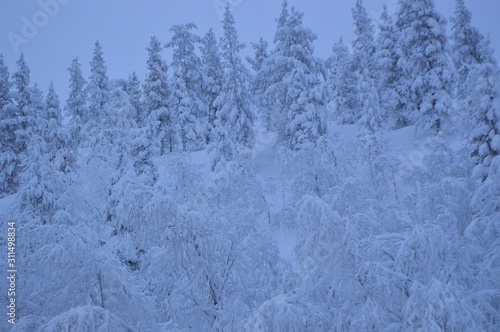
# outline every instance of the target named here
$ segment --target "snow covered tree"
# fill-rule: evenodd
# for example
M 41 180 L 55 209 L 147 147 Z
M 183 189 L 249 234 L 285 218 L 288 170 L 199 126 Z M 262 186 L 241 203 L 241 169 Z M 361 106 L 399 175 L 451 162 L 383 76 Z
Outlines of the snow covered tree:
M 252 107 L 251 98 L 249 94 L 248 83 L 249 74 L 243 65 L 239 54 L 244 45 L 239 43 L 234 19 L 231 12 L 228 4 L 222 21 L 224 33 L 220 43 L 222 51 L 223 64 L 225 68 L 225 81 L 220 94 L 216 100 L 215 105 L 218 109 L 215 130 L 216 128 L 216 136 L 214 144 L 216 148 L 214 164 L 222 160 L 229 161 L 234 158 L 234 154 L 242 150 L 247 150 L 252 148 L 255 142 L 254 131 L 254 116 Z
M 24 54 L 22 54 L 17 62 L 17 71 L 13 75 L 13 79 L 16 90 L 14 95 L 14 99 L 18 109 L 21 113 L 25 107 L 29 106 L 30 102 L 30 93 L 29 89 L 30 79 L 30 70 L 25 61 Z
M 274 42 L 275 46 L 269 55 L 260 66 L 260 70 L 256 74 L 252 83 L 258 97 L 257 100 L 261 113 L 259 114 L 268 130 L 274 130 L 279 132 L 281 139 L 284 137 L 286 122 L 286 111 L 285 100 L 286 96 L 285 89 L 283 82 L 285 76 L 290 70 L 290 65 L 285 60 L 287 56 L 287 43 L 286 38 L 288 38 L 287 27 L 287 22 L 289 15 L 289 11 L 287 2 L 283 2 L 281 15 L 277 21 L 277 27 L 274 37 Z
M 500 154 L 500 93 L 499 88 L 500 80 L 497 68 L 494 63 L 487 63 L 477 64 L 472 67 L 468 80 L 470 88 L 470 93 L 466 100 L 466 105 L 470 107 L 472 119 L 472 130 L 470 133 L 470 141 L 472 145 L 472 155 L 473 177 L 482 179 L 486 178 L 493 159 Z
M 110 88 L 110 83 L 107 74 L 107 67 L 104 60 L 103 55 L 102 47 L 98 41 L 96 41 L 92 61 L 90 62 L 91 72 L 86 90 L 86 94 L 88 98 L 88 115 L 89 117 L 88 121 L 96 121 L 100 117 L 109 98 Z
M 377 86 L 380 96 L 381 107 L 386 111 L 385 121 L 389 121 L 389 126 L 394 126 L 398 128 L 408 125 L 408 116 L 401 100 L 400 91 L 401 87 L 400 82 L 403 74 L 398 64 L 400 57 L 400 51 L 398 48 L 398 34 L 392 18 L 388 11 L 386 6 L 384 6 L 380 19 L 378 36 L 377 41 L 377 49 L 374 58 L 374 67 Z
M 454 15 L 451 20 L 452 24 L 451 28 L 452 34 L 452 58 L 456 68 L 460 76 L 460 83 L 467 79 L 471 64 L 482 63 L 484 60 L 484 54 L 481 54 L 480 47 L 481 42 L 484 37 L 479 32 L 471 23 L 471 12 L 466 8 L 464 0 L 456 0 L 456 5 Z
M 403 59 L 399 63 L 405 73 L 405 77 L 401 82 L 406 93 L 405 107 L 414 115 L 412 120 L 416 120 L 419 130 L 430 131 L 435 134 L 440 133 L 450 121 L 453 114 L 450 97 L 453 84 L 453 69 L 447 55 L 447 38 L 445 28 L 445 19 L 434 9 L 434 0 L 400 0 L 400 6 L 396 23 L 400 36 L 398 45 L 402 52 Z
M 121 208 L 122 201 L 125 199 L 130 179 L 135 177 L 134 166 L 134 162 L 131 156 L 131 141 L 137 125 L 134 119 L 135 111 L 130 102 L 130 96 L 120 88 L 115 88 L 111 93 L 109 102 L 104 112 L 105 116 L 103 120 L 105 145 L 102 148 L 101 153 L 105 154 L 107 158 L 105 162 L 111 174 L 108 185 L 109 191 L 106 205 L 104 213 L 105 220 L 113 223 L 117 230 L 121 230 L 116 221 L 117 209 Z
M 290 71 L 287 76 L 288 86 L 286 89 L 287 98 L 289 102 L 287 110 L 286 142 L 292 150 L 298 150 L 308 145 L 314 146 L 319 138 L 326 133 L 325 112 L 325 99 L 326 101 L 324 78 L 319 67 L 319 61 L 313 57 L 313 47 L 312 42 L 316 38 L 309 29 L 302 27 L 302 20 L 303 14 L 295 11 L 293 7 L 287 22 L 288 28 L 291 35 L 289 48 L 290 56 L 290 60 L 293 64 Z
M 75 152 L 71 147 L 71 136 L 69 131 L 63 126 L 62 122 L 63 118 L 58 97 L 51 81 L 45 101 L 45 111 L 42 116 L 46 122 L 47 126 L 43 136 L 45 141 L 48 145 L 48 152 L 50 161 L 57 171 L 67 174 L 74 169 L 76 161 L 75 160 Z
M 357 122 L 361 116 L 359 102 L 357 94 L 357 77 L 355 73 L 352 69 L 352 59 L 348 48 L 341 38 L 338 42 L 333 45 L 332 54 L 327 60 L 326 65 L 329 71 L 328 84 L 330 92 L 329 101 L 329 110 L 330 108 L 329 120 L 333 120 L 341 124 L 352 124 Z
M 22 53 L 17 63 L 18 70 L 13 74 L 14 87 L 13 98 L 14 104 L 10 112 L 8 106 L 3 108 L 8 110 L 6 111 L 7 119 L 3 120 L 3 124 L 6 126 L 7 132 L 6 138 L 8 141 L 7 145 L 3 168 L 12 179 L 7 181 L 10 182 L 10 191 L 15 190 L 18 184 L 22 183 L 20 176 L 23 167 L 22 163 L 27 157 L 28 153 L 27 151 L 30 139 L 34 132 L 38 134 L 38 128 L 37 118 L 43 106 L 42 94 L 38 88 L 29 86 L 30 80 L 30 71 Z M 9 132 L 14 134 L 9 139 Z
M 221 91 L 224 83 L 224 71 L 222 65 L 221 57 L 219 48 L 215 34 L 210 28 L 203 38 L 201 48 L 202 56 L 201 60 L 203 65 L 204 83 L 205 85 L 203 89 L 208 105 L 208 121 L 210 126 L 209 141 L 211 141 L 214 137 L 214 130 L 215 120 L 217 116 L 218 109 L 216 106 L 215 102 Z
M 22 171 L 20 175 L 21 182 L 19 206 L 24 222 L 31 220 L 39 224 L 45 224 L 49 222 L 56 210 L 56 201 L 62 191 L 62 174 L 56 170 L 53 164 L 56 149 L 55 144 L 57 130 L 60 125 L 60 111 L 58 99 L 54 91 L 53 86 L 49 87 L 48 102 L 44 104 L 42 93 L 36 86 L 29 88 L 29 105 L 23 108 L 29 109 L 30 114 L 26 117 L 31 120 L 25 122 L 22 131 L 27 139 L 26 144 L 26 150 L 20 155 Z
M 141 102 L 142 94 L 141 85 L 136 73 L 134 72 L 128 76 L 125 86 L 125 91 L 129 96 L 129 100 L 131 105 L 135 111 L 134 118 L 138 126 L 142 126 L 146 117 L 143 110 Z
M 62 180 L 61 176 L 53 168 L 46 152 L 47 148 L 47 144 L 39 134 L 32 132 L 26 157 L 22 161 L 23 171 L 21 175 L 22 185 L 20 189 L 20 210 L 23 215 L 22 217 L 23 221 L 32 221 L 38 224 L 44 224 L 49 223 L 56 210 L 56 201 L 60 193 Z
M 313 41 L 317 38 L 309 29 L 302 27 L 302 15 L 293 8 L 289 12 L 286 1 L 283 6 L 274 40 L 275 48 L 271 54 L 264 60 L 254 82 L 260 96 L 260 103 L 264 110 L 263 116 L 269 128 L 277 131 L 281 141 L 293 149 L 299 149 L 303 146 L 309 144 L 314 145 L 317 139 L 325 133 L 324 108 L 326 103 L 324 77 L 320 63 L 313 55 Z
M 363 70 L 367 70 L 371 77 L 373 77 L 373 58 L 376 50 L 375 39 L 375 33 L 373 24 L 366 11 L 361 0 L 357 0 L 355 6 L 352 10 L 352 14 L 355 28 L 355 37 L 352 44 L 353 50 L 353 70 L 360 72 Z
M 456 89 L 457 103 L 460 111 L 459 116 L 461 128 L 459 128 L 461 133 L 465 133 L 465 136 L 470 136 L 470 127 L 476 128 L 480 126 L 485 120 L 484 116 L 486 109 L 491 108 L 491 101 L 487 106 L 487 95 L 492 96 L 496 95 L 495 88 L 491 86 L 497 84 L 493 82 L 498 79 L 498 74 L 495 73 L 496 69 L 496 63 L 489 45 L 489 40 L 482 35 L 476 28 L 471 25 L 471 14 L 465 6 L 464 0 L 457 0 L 454 16 L 452 19 L 452 58 L 459 76 Z M 477 157 L 479 156 L 478 142 L 482 140 L 476 135 L 481 135 L 477 130 L 471 138 L 475 150 L 473 154 Z M 478 160 L 474 160 L 474 166 L 478 165 Z
M 54 87 L 53 82 L 51 82 L 49 86 L 47 94 L 45 100 L 45 105 L 44 112 L 42 116 L 47 122 L 47 127 L 44 131 L 44 137 L 46 141 L 48 141 L 55 136 L 55 130 L 62 126 L 62 117 L 60 105 L 59 98 L 56 93 Z
M 15 153 L 19 155 L 24 153 L 26 151 L 28 142 L 30 136 L 28 132 L 29 128 L 34 126 L 37 114 L 34 105 L 37 102 L 32 100 L 36 95 L 35 91 L 29 86 L 30 82 L 30 70 L 27 65 L 22 53 L 17 63 L 18 70 L 13 75 L 15 89 L 14 96 L 16 111 L 17 122 L 16 139 L 16 148 Z
M 261 69 L 263 61 L 268 57 L 267 49 L 268 47 L 268 43 L 261 37 L 257 43 L 252 43 L 252 46 L 254 50 L 254 57 L 252 58 L 247 58 L 247 60 L 250 64 L 255 72 L 257 72 Z
M 15 132 L 17 128 L 17 120 L 16 111 L 11 96 L 11 89 L 12 83 L 9 78 L 9 73 L 2 54 L 0 54 L 0 130 L 2 134 L 0 138 L 0 196 L 12 193 L 17 187 L 18 180 L 16 176 L 18 160 L 16 145 L 16 136 Z
M 371 135 L 376 133 L 383 128 L 383 120 L 378 93 L 376 89 L 374 80 L 370 78 L 368 73 L 365 69 L 365 75 L 360 75 L 359 80 L 359 86 L 360 100 L 363 101 L 363 106 L 362 117 L 358 123 L 359 123 L 362 132 Z
M 170 108 L 169 104 L 171 96 L 167 73 L 167 65 L 162 58 L 160 53 L 162 49 L 160 41 L 156 37 L 152 37 L 148 48 L 147 73 L 143 88 L 144 93 L 143 104 L 145 114 L 147 117 L 147 126 L 151 126 L 153 130 L 151 133 L 155 136 L 159 144 L 161 155 L 167 152 L 171 152 L 177 147 L 178 141 L 178 125 Z
M 251 80 L 250 85 L 255 105 L 261 105 L 261 98 L 260 93 L 266 89 L 266 83 L 264 79 L 255 76 L 261 69 L 264 61 L 269 55 L 267 49 L 269 44 L 262 38 L 260 38 L 259 42 L 251 44 L 254 49 L 254 58 L 247 57 L 247 61 L 252 67 L 254 74 Z M 267 129 L 270 129 L 271 122 L 270 113 L 260 112 L 256 114 Z
M 0 53 L 0 110 L 2 110 L 6 105 L 11 103 L 11 100 L 10 91 L 12 83 L 10 82 L 10 78 L 8 69 L 6 65 L 5 66 L 4 58 L 3 54 Z
M 392 147 L 387 138 L 385 132 L 385 119 L 375 81 L 366 73 L 359 78 L 359 97 L 362 102 L 362 116 L 358 123 L 359 132 L 358 141 L 360 144 L 361 152 L 357 154 L 360 158 L 361 163 L 360 167 L 366 167 L 374 186 L 374 196 L 380 200 L 384 199 L 388 196 L 393 197 L 398 201 L 399 199 L 397 189 L 395 174 L 398 163 Z
M 107 74 L 107 68 L 103 56 L 102 48 L 98 40 L 95 45 L 92 61 L 90 62 L 91 72 L 87 85 L 85 89 L 85 94 L 87 98 L 87 115 L 84 121 L 84 127 L 83 129 L 85 140 L 84 146 L 92 148 L 101 143 L 99 141 L 102 137 L 102 121 L 104 114 L 106 104 L 109 100 L 110 94 L 110 83 Z
M 66 111 L 70 117 L 69 129 L 72 137 L 72 147 L 77 148 L 82 140 L 81 133 L 82 129 L 89 118 L 87 111 L 86 104 L 87 98 L 85 89 L 86 83 L 81 70 L 81 66 L 77 58 L 75 58 L 68 69 L 70 76 L 69 95 L 66 101 Z
M 500 247 L 500 229 L 498 221 L 500 217 L 500 154 L 490 156 L 491 161 L 484 179 L 474 194 L 472 202 L 475 213 L 474 219 L 467 228 L 465 232 L 466 236 L 479 248 L 475 256 L 476 260 L 480 262 L 478 266 L 478 273 L 476 279 L 475 287 L 482 303 L 486 306 L 491 305 L 492 300 L 498 297 L 498 291 L 499 283 L 497 278 L 492 278 L 491 275 L 496 275 L 500 272 L 497 264 L 499 259 L 498 254 Z M 486 320 L 494 324 L 499 324 L 500 316 L 497 311 L 495 315 L 491 315 L 490 319 Z M 488 295 L 495 293 L 497 294 L 492 297 Z
M 180 127 L 180 138 L 183 150 L 201 148 L 205 142 L 208 134 L 207 122 L 208 116 L 208 106 L 203 94 L 203 73 L 200 59 L 195 52 L 195 45 L 201 42 L 200 38 L 190 31 L 197 28 L 192 22 L 187 24 L 175 25 L 169 30 L 173 32 L 172 40 L 165 46 L 173 49 L 173 57 L 172 66 L 173 70 L 171 98 L 172 102 L 171 106 L 176 110 L 177 114 L 178 123 Z

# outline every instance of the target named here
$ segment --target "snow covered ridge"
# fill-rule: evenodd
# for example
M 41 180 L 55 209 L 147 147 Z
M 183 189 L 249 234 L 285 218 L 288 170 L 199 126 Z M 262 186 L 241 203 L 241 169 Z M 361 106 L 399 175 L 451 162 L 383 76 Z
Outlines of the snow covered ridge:
M 327 61 L 313 57 L 314 34 L 302 25 L 302 14 L 284 4 L 271 51 L 264 39 L 253 45 L 256 56 L 249 61 L 253 70 L 247 69 L 239 55 L 241 46 L 229 6 L 223 20 L 224 35 L 219 41 L 211 29 L 201 38 L 192 23 L 171 27 L 172 38 L 164 44 L 153 36 L 148 47 L 147 75 L 142 83 L 135 74 L 117 81 L 108 79 L 102 46 L 96 42 L 90 76 L 85 80 L 77 58 L 69 65 L 70 95 L 63 108 L 51 84 L 46 99 L 36 85 L 30 85 L 30 70 L 22 55 L 12 77 L 0 56 L 0 221 L 0 246 L 7 253 L 7 221 L 16 221 L 16 324 L 10 324 L 6 315 L 0 321 L 1 330 L 20 331 L 443 331 L 497 331 L 500 327 L 500 116 L 498 71 L 487 41 L 470 23 L 470 15 L 462 0 L 458 0 L 450 37 L 445 34 L 444 21 L 429 0 L 401 0 L 397 15 L 384 10 L 378 28 L 373 25 L 360 0 L 353 9 L 356 37 L 351 49 L 340 40 Z M 172 49 L 170 66 L 160 53 L 165 46 Z M 0 260 L 5 276 L 8 258 Z M 2 278 L 2 290 L 8 289 L 8 278 Z

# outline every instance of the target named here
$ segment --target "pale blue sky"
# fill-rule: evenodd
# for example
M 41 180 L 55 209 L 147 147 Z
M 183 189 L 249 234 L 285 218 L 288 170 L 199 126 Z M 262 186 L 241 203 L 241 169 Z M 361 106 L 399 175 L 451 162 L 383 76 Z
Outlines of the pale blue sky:
M 271 43 L 275 28 L 275 20 L 279 14 L 282 0 L 89 0 L 3 0 L 0 6 L 0 51 L 4 56 L 11 72 L 15 70 L 15 63 L 19 55 L 12 42 L 15 34 L 26 39 L 13 41 L 18 50 L 24 53 L 32 74 L 32 83 L 37 82 L 45 92 L 50 80 L 54 81 L 55 87 L 62 100 L 66 99 L 68 82 L 67 70 L 73 58 L 79 57 L 86 78 L 89 72 L 89 65 L 95 40 L 99 39 L 103 48 L 110 78 L 123 78 L 133 71 L 137 72 L 142 81 L 144 77 L 147 54 L 145 50 L 152 35 L 158 36 L 165 44 L 171 36 L 169 29 L 173 24 L 192 22 L 198 24 L 198 31 L 201 36 L 212 26 L 220 37 L 220 17 L 218 9 L 228 2 L 234 6 L 234 13 L 241 41 L 247 44 L 244 55 L 251 55 L 250 42 L 257 41 L 261 36 Z M 324 58 L 328 56 L 334 42 L 343 35 L 345 41 L 350 42 L 353 36 L 353 27 L 351 13 L 355 0 L 289 0 L 290 5 L 305 13 L 304 22 L 319 37 L 315 43 L 316 55 Z M 497 34 L 500 30 L 500 0 L 465 0 L 473 15 L 473 22 L 483 34 L 490 34 L 495 54 L 499 60 L 500 39 Z M 364 0 L 369 13 L 376 19 L 383 5 L 395 0 Z M 449 20 L 454 8 L 454 0 L 435 0 L 438 10 Z M 27 23 L 38 23 L 36 30 L 23 30 Z M 50 5 L 45 9 L 50 15 L 43 14 L 43 4 L 57 3 L 59 8 Z M 168 51 L 164 55 L 170 63 Z

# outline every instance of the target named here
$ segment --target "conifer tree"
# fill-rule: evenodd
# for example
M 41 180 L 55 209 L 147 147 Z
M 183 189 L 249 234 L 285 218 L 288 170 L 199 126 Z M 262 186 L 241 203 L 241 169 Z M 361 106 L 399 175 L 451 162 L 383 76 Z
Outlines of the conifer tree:
M 403 59 L 400 63 L 405 74 L 405 78 L 401 83 L 406 91 L 404 106 L 414 114 L 413 118 L 417 123 L 419 129 L 437 134 L 442 131 L 450 120 L 452 113 L 452 106 L 450 98 L 453 80 L 453 69 L 448 59 L 447 50 L 447 38 L 445 28 L 445 21 L 435 9 L 433 0 L 400 0 L 400 7 L 396 24 L 400 34 L 398 46 L 402 51 Z
M 477 63 L 482 63 L 486 61 L 491 62 L 492 59 L 484 59 L 485 54 L 481 54 L 480 47 L 483 37 L 476 28 L 472 26 L 471 21 L 472 16 L 469 10 L 466 8 L 464 0 L 456 0 L 456 5 L 454 15 L 451 20 L 452 24 L 451 28 L 452 34 L 452 57 L 455 67 L 458 71 L 460 76 L 460 82 L 463 82 L 467 77 L 470 70 L 470 66 Z
M 49 88 L 48 103 L 44 103 L 42 91 L 35 85 L 27 89 L 29 94 L 29 104 L 23 108 L 30 113 L 25 116 L 28 120 L 23 123 L 23 137 L 26 137 L 26 149 L 20 156 L 21 164 L 20 181 L 20 198 L 19 207 L 26 221 L 32 220 L 38 223 L 45 224 L 49 222 L 56 210 L 56 201 L 62 190 L 62 174 L 55 169 L 53 162 L 56 147 L 54 145 L 56 137 L 54 135 L 60 121 L 54 119 L 60 116 L 55 113 L 60 112 L 57 98 L 53 89 Z
M 141 102 L 142 94 L 140 81 L 135 72 L 133 72 L 128 78 L 125 87 L 125 92 L 129 95 L 129 99 L 130 103 L 134 110 L 134 118 L 138 126 L 143 126 L 145 117 Z
M 225 81 L 220 94 L 214 104 L 218 109 L 215 129 L 217 132 L 215 141 L 217 154 L 215 163 L 219 160 L 230 161 L 238 151 L 251 149 L 254 145 L 255 139 L 253 130 L 254 116 L 248 89 L 248 81 L 249 75 L 240 58 L 240 50 L 244 47 L 239 42 L 234 20 L 228 4 L 225 12 L 223 21 L 222 21 L 224 33 L 220 43 L 222 52 L 223 64 L 225 68 Z
M 252 43 L 252 46 L 254 50 L 254 57 L 252 58 L 247 58 L 247 60 L 250 64 L 255 72 L 258 72 L 261 68 L 264 61 L 268 56 L 267 50 L 268 46 L 268 43 L 261 37 L 257 43 Z
M 7 105 L 11 103 L 11 98 L 10 91 L 12 84 L 10 80 L 9 72 L 7 66 L 5 65 L 4 58 L 3 54 L 0 53 L 0 110 L 1 110 Z
M 378 36 L 377 41 L 377 49 L 374 58 L 375 58 L 374 69 L 376 73 L 375 77 L 380 97 L 381 106 L 386 112 L 385 120 L 390 122 L 388 126 L 394 126 L 398 128 L 408 125 L 408 117 L 402 103 L 400 94 L 401 92 L 400 81 L 402 77 L 402 72 L 398 64 L 400 57 L 400 51 L 397 46 L 398 44 L 398 34 L 393 19 L 389 13 L 386 6 L 384 6 L 380 19 Z
M 152 37 L 148 49 L 147 72 L 143 87 L 144 95 L 143 102 L 144 112 L 148 122 L 147 126 L 151 126 L 152 130 L 151 133 L 158 139 L 159 151 L 162 155 L 167 152 L 171 152 L 177 148 L 178 140 L 178 130 L 177 125 L 169 105 L 171 96 L 167 73 L 167 65 L 161 56 L 162 45 L 156 37 Z
M 347 45 L 343 41 L 341 37 L 334 45 L 332 49 L 332 55 L 327 59 L 326 64 L 328 69 L 329 75 L 327 80 L 330 92 L 330 97 L 329 95 L 331 113 L 330 118 L 340 124 L 353 124 L 357 122 L 361 116 L 360 113 L 360 107 L 357 92 L 357 75 L 353 70 L 351 54 Z
M 297 150 L 307 146 L 315 146 L 319 138 L 326 133 L 325 110 L 326 99 L 324 77 L 321 71 L 319 61 L 313 57 L 313 47 L 312 42 L 316 38 L 309 29 L 302 27 L 302 20 L 303 14 L 296 11 L 292 8 L 288 21 L 288 28 L 293 37 L 291 38 L 290 53 L 295 63 L 288 77 L 287 98 L 291 101 L 287 111 L 286 141 L 290 149 Z
M 19 162 L 16 147 L 16 136 L 15 132 L 17 127 L 17 121 L 16 112 L 11 95 L 11 89 L 12 83 L 10 80 L 8 69 L 4 62 L 3 54 L 0 54 L 0 131 L 2 134 L 0 137 L 0 196 L 12 193 L 17 187 L 16 167 Z
M 500 154 L 500 79 L 497 66 L 493 63 L 484 63 L 476 64 L 472 66 L 467 82 L 469 94 L 465 99 L 465 107 L 470 108 L 471 112 L 469 113 L 472 118 L 471 124 L 470 138 L 472 154 L 473 177 L 485 180 L 488 175 L 490 167 L 494 158 Z M 485 39 L 482 43 L 482 52 L 487 54 L 490 50 L 488 41 Z
M 88 98 L 88 109 L 89 117 L 88 121 L 97 121 L 101 116 L 106 104 L 109 99 L 110 89 L 110 83 L 107 74 L 107 67 L 104 60 L 103 55 L 102 47 L 98 41 L 96 41 L 92 61 L 90 62 L 91 72 L 86 90 L 86 94 Z
M 274 40 L 275 48 L 263 62 L 254 82 L 260 96 L 260 103 L 264 112 L 263 117 L 267 123 L 268 128 L 276 130 L 282 143 L 293 149 L 298 149 L 305 144 L 315 144 L 316 140 L 325 133 L 324 112 L 324 106 L 326 99 L 323 70 L 320 63 L 313 55 L 313 41 L 317 38 L 311 31 L 302 25 L 302 14 L 293 9 L 289 12 L 287 3 L 284 1 L 276 32 Z
M 45 106 L 43 116 L 47 126 L 44 132 L 43 137 L 47 145 L 49 160 L 52 164 L 54 169 L 67 175 L 75 166 L 75 158 L 73 149 L 71 149 L 71 136 L 69 131 L 62 125 L 62 114 L 59 99 L 56 93 L 52 82 L 51 81 L 45 101 Z
M 375 33 L 373 24 L 366 11 L 361 0 L 357 0 L 355 6 L 352 10 L 352 14 L 355 28 L 355 38 L 353 41 L 353 70 L 360 72 L 365 69 L 370 73 L 370 75 L 374 74 L 373 69 L 374 56 L 376 48 L 375 43 Z
M 30 139 L 33 134 L 38 132 L 40 124 L 36 122 L 40 111 L 43 106 L 42 93 L 38 88 L 29 86 L 30 82 L 30 70 L 26 62 L 22 53 L 17 63 L 17 70 L 13 75 L 14 84 L 15 88 L 14 93 L 14 118 L 12 123 L 15 127 L 15 143 L 13 147 L 13 151 L 16 159 L 14 162 L 15 166 L 11 174 L 16 178 L 21 174 L 23 160 L 26 159 L 28 153 L 27 151 Z
M 211 28 L 209 30 L 202 39 L 202 44 L 201 48 L 202 56 L 201 60 L 203 65 L 204 83 L 205 85 L 203 91 L 208 104 L 208 115 L 209 131 L 210 131 L 208 139 L 209 141 L 213 140 L 215 134 L 214 130 L 215 120 L 217 116 L 218 109 L 214 103 L 221 92 L 224 81 L 224 71 L 222 65 L 221 55 L 215 34 Z
M 87 100 L 86 89 L 86 82 L 83 76 L 80 63 L 78 62 L 78 58 L 75 58 L 68 69 L 70 76 L 69 95 L 66 101 L 66 110 L 70 118 L 69 128 L 72 139 L 72 146 L 76 149 L 79 145 L 82 139 L 82 129 L 89 120 L 89 115 L 87 112 L 86 104 Z
M 208 132 L 207 122 L 208 114 L 208 106 L 204 98 L 203 89 L 204 84 L 202 68 L 200 59 L 195 52 L 195 46 L 201 42 L 200 38 L 190 31 L 197 28 L 192 22 L 187 24 L 175 25 L 170 29 L 173 33 L 172 39 L 166 46 L 173 49 L 173 56 L 172 67 L 174 71 L 172 79 L 172 106 L 176 111 L 180 129 L 180 138 L 183 150 L 199 148 L 205 143 Z

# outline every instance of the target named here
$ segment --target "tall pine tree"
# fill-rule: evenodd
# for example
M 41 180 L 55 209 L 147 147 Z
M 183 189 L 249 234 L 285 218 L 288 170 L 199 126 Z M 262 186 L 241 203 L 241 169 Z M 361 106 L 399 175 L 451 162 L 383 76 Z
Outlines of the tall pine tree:
M 249 94 L 248 83 L 249 74 L 241 62 L 240 51 L 244 46 L 239 41 L 234 19 L 231 13 L 229 5 L 227 5 L 222 23 L 223 25 L 224 35 L 221 40 L 221 44 L 223 64 L 225 68 L 225 81 L 220 94 L 214 104 L 218 108 L 215 131 L 217 132 L 215 141 L 216 147 L 216 156 L 214 162 L 216 164 L 222 160 L 229 161 L 234 158 L 234 154 L 242 150 L 252 149 L 255 142 L 255 138 L 253 129 L 254 125 L 254 116 L 252 107 L 251 98 Z
M 8 69 L 4 62 L 3 54 L 0 54 L 0 131 L 2 134 L 0 137 L 0 197 L 12 193 L 17 187 L 16 167 L 19 161 L 16 149 L 16 137 L 15 133 L 17 126 L 17 120 L 16 111 L 11 99 L 11 89 L 12 83 L 10 80 Z
M 202 51 L 202 62 L 204 78 L 204 86 L 203 90 L 208 106 L 208 120 L 210 133 L 208 139 L 209 141 L 213 140 L 215 134 L 214 130 L 215 120 L 217 116 L 218 108 L 215 103 L 217 98 L 221 92 L 224 81 L 224 73 L 222 65 L 221 55 L 215 34 L 212 29 L 210 29 L 205 35 L 202 40 L 201 53 Z
M 450 120 L 452 114 L 451 92 L 453 80 L 453 69 L 448 59 L 447 48 L 447 39 L 445 27 L 445 21 L 435 9 L 433 0 L 400 0 L 400 7 L 396 24 L 400 34 L 398 46 L 402 50 L 403 60 L 399 62 L 406 77 L 400 82 L 404 85 L 405 93 L 405 107 L 412 113 L 412 120 L 416 121 L 419 129 L 425 132 L 429 131 L 435 134 L 440 133 Z
M 302 25 L 302 14 L 295 11 L 295 9 L 289 10 L 286 1 L 282 6 L 282 11 L 277 21 L 278 25 L 274 38 L 275 48 L 268 57 L 263 61 L 260 69 L 255 78 L 254 84 L 260 97 L 260 105 L 264 113 L 262 115 L 269 129 L 277 131 L 280 141 L 293 149 L 300 149 L 303 144 L 315 144 L 317 138 L 325 132 L 323 108 L 325 103 L 324 82 L 325 80 L 320 62 L 313 55 L 313 41 L 317 38 L 314 34 Z
M 332 55 L 327 59 L 326 64 L 328 71 L 328 83 L 330 94 L 329 98 L 330 118 L 340 124 L 352 124 L 357 122 L 361 116 L 360 113 L 360 107 L 357 92 L 357 75 L 352 69 L 352 58 L 348 47 L 343 41 L 341 37 L 334 45 L 332 49 Z
M 109 98 L 110 90 L 110 83 L 107 74 L 107 67 L 103 55 L 102 47 L 98 41 L 96 41 L 92 61 L 90 62 L 91 72 L 86 90 L 88 101 L 89 121 L 95 121 L 100 117 Z
M 476 28 L 472 26 L 471 21 L 472 16 L 469 10 L 466 8 L 464 0 L 456 0 L 456 5 L 454 15 L 451 20 L 452 24 L 451 28 L 452 34 L 452 57 L 454 64 L 460 75 L 460 82 L 463 82 L 467 78 L 471 65 L 484 62 L 484 54 L 481 54 L 480 47 L 483 37 Z
M 208 113 L 208 106 L 203 93 L 203 73 L 201 63 L 201 59 L 195 54 L 195 46 L 201 42 L 200 38 L 190 31 L 197 28 L 192 22 L 187 24 L 175 25 L 170 29 L 173 33 L 172 39 L 166 46 L 173 49 L 173 57 L 172 66 L 173 70 L 172 85 L 172 102 L 171 107 L 176 110 L 180 128 L 180 137 L 183 151 L 190 149 L 202 147 L 206 140 L 209 129 L 207 125 Z
M 375 33 L 373 24 L 366 11 L 361 0 L 357 0 L 355 6 L 352 10 L 352 14 L 355 28 L 355 37 L 353 41 L 353 69 L 358 72 L 360 72 L 364 69 L 368 70 L 368 73 L 373 74 L 373 58 L 376 50 L 375 41 Z
M 161 155 L 167 152 L 171 152 L 177 147 L 178 141 L 178 130 L 177 125 L 169 105 L 171 96 L 167 71 L 168 68 L 166 62 L 162 59 L 161 54 L 162 47 L 160 42 L 156 37 L 152 37 L 148 49 L 147 47 L 148 54 L 146 80 L 145 78 L 143 89 L 144 92 L 143 105 L 147 123 L 146 126 L 150 126 L 152 130 L 148 131 L 157 137 Z
M 72 146 L 77 149 L 82 139 L 81 135 L 82 133 L 82 129 L 87 121 L 89 121 L 86 105 L 86 99 L 87 97 L 85 88 L 86 86 L 86 82 L 83 76 L 80 63 L 78 62 L 78 58 L 75 58 L 68 69 L 70 74 L 69 95 L 66 101 L 66 111 L 70 117 L 70 122 L 69 127 L 72 138 Z
M 102 48 L 98 40 L 95 44 L 92 61 L 90 62 L 91 72 L 86 89 L 88 118 L 86 122 L 84 131 L 86 136 L 86 140 L 90 147 L 94 147 L 101 142 L 99 142 L 103 130 L 102 123 L 104 116 L 106 105 L 110 97 L 110 83 L 107 74 L 107 67 L 104 60 Z
M 398 128 L 408 125 L 408 116 L 401 100 L 401 91 L 400 81 L 403 74 L 401 68 L 397 65 L 400 58 L 400 51 L 398 48 L 398 34 L 393 19 L 389 13 L 386 6 L 384 6 L 380 19 L 378 36 L 377 41 L 377 49 L 373 59 L 375 59 L 374 68 L 376 72 L 375 78 L 377 83 L 377 88 L 380 94 L 380 99 L 381 107 L 386 110 L 386 115 L 385 119 L 390 122 L 388 126 L 394 126 Z

